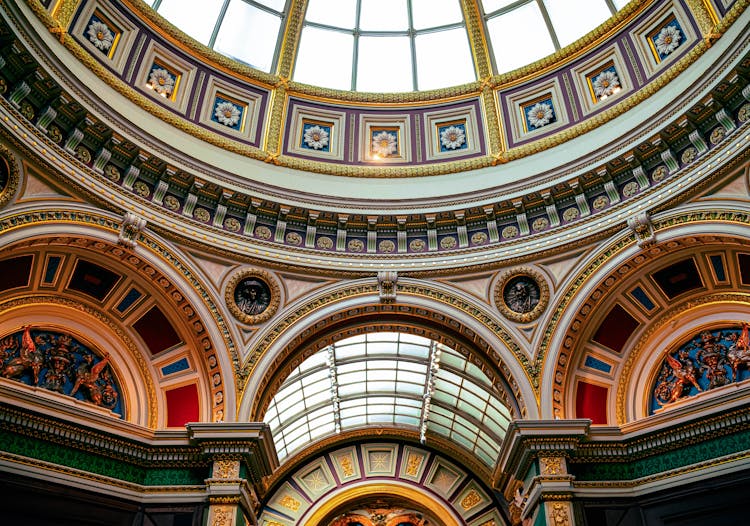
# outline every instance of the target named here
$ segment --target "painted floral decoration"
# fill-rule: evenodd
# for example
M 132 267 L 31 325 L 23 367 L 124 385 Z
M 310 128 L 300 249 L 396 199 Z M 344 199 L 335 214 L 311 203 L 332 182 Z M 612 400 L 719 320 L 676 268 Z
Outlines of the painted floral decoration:
M 655 45 L 658 52 L 663 55 L 668 55 L 674 51 L 679 45 L 682 39 L 682 35 L 679 29 L 674 25 L 667 25 L 661 29 L 654 42 Z
M 372 153 L 376 156 L 387 157 L 396 153 L 397 149 L 397 140 L 395 134 L 387 131 L 382 131 L 373 135 L 372 144 Z
M 102 22 L 94 19 L 92 21 L 88 28 L 87 32 L 89 39 L 94 46 L 103 51 L 108 51 L 114 43 L 114 36 L 108 26 Z
M 466 141 L 465 131 L 461 127 L 455 126 L 450 126 L 441 131 L 440 136 L 441 144 L 447 149 L 454 150 L 460 148 Z
M 214 114 L 219 123 L 231 127 L 236 126 L 239 121 L 241 114 L 240 109 L 234 104 L 228 101 L 222 101 L 216 103 Z
M 304 141 L 307 146 L 315 150 L 320 150 L 325 148 L 329 143 L 329 132 L 320 126 L 316 125 L 310 127 L 305 130 L 303 138 Z
M 162 95 L 166 96 L 171 94 L 174 88 L 175 81 L 173 77 L 166 69 L 160 68 L 155 68 L 150 72 L 149 83 L 153 90 Z
M 528 109 L 527 114 L 529 123 L 536 128 L 542 127 L 548 124 L 553 117 L 553 110 L 549 103 L 540 102 Z
M 612 70 L 604 70 L 593 80 L 593 87 L 595 94 L 598 99 L 603 99 L 619 91 L 620 87 L 620 81 L 616 72 Z

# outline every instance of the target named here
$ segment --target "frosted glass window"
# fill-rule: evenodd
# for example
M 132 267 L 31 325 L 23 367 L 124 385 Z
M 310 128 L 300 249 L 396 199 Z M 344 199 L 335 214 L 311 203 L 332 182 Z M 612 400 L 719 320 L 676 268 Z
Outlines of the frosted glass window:
M 463 17 L 460 5 L 458 0 L 411 0 L 413 25 L 416 30 L 437 27 L 463 22 Z
M 159 6 L 158 13 L 186 33 L 203 44 L 208 45 L 222 7 L 224 0 L 162 0 Z
M 508 6 L 518 0 L 482 0 L 483 7 L 486 14 L 489 14 L 500 9 Z
M 565 47 L 608 19 L 612 15 L 604 0 L 576 0 L 574 9 L 572 8 L 570 0 L 543 0 L 550 18 L 560 45 Z
M 350 34 L 308 26 L 303 28 L 294 73 L 295 81 L 335 89 L 347 90 L 351 89 L 351 81 L 354 37 Z M 325 55 L 326 59 L 322 60 L 320 55 Z
M 361 0 L 360 23 L 360 29 L 367 31 L 390 31 L 399 30 L 406 31 L 409 27 L 408 13 L 406 0 Z
M 462 26 L 455 29 L 419 35 L 415 37 L 418 86 L 420 90 L 434 89 L 446 86 L 466 83 L 476 81 L 476 76 L 466 31 Z M 450 67 L 445 66 L 450 63 Z
M 309 0 L 305 18 L 309 22 L 318 23 L 341 28 L 351 28 L 355 26 L 357 4 L 356 0 Z M 335 1 L 335 8 L 332 8 L 332 1 Z
M 540 10 L 536 3 L 528 3 L 503 15 L 492 18 L 487 21 L 487 26 L 497 67 L 500 73 L 512 70 L 532 62 L 554 52 L 555 48 Z M 533 34 L 533 38 L 529 37 Z
M 280 17 L 239 0 L 232 0 L 225 16 L 214 47 L 219 52 L 246 63 L 263 71 L 270 72 L 273 62 L 281 21 Z
M 357 91 L 383 92 L 399 92 L 412 90 L 412 76 L 410 43 L 408 37 L 370 37 L 362 36 L 359 40 L 359 53 L 357 75 Z

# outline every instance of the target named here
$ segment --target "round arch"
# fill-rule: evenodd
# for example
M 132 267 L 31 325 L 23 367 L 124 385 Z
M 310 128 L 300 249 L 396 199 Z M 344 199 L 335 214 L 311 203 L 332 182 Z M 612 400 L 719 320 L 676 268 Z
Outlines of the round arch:
M 709 251 L 721 252 L 729 246 L 748 246 L 750 231 L 744 219 L 727 205 L 726 210 L 704 210 L 695 205 L 687 205 L 688 210 L 674 210 L 651 218 L 656 240 L 641 247 L 630 230 L 624 231 L 609 244 L 588 256 L 579 266 L 579 271 L 572 274 L 560 295 L 563 301 L 556 306 L 553 324 L 557 329 L 542 343 L 542 351 L 546 350 L 541 388 L 542 416 L 546 418 L 573 418 L 577 396 L 576 375 L 587 378 L 594 391 L 608 399 L 606 406 L 607 423 L 625 423 L 624 397 L 620 376 L 623 371 L 623 360 L 634 347 L 643 345 L 641 338 L 648 337 L 662 306 L 665 310 L 670 300 L 659 290 L 655 293 L 645 290 L 646 296 L 664 300 L 649 312 L 632 294 L 638 284 L 653 287 L 658 286 L 648 274 L 685 258 L 697 251 L 704 255 L 697 264 L 700 275 L 710 273 Z M 617 304 L 620 297 L 626 312 L 634 318 L 638 326 L 618 353 L 625 357 L 609 358 L 606 347 L 603 354 L 596 354 L 602 345 L 593 346 L 594 352 L 585 352 L 584 347 L 613 305 Z M 690 295 L 690 300 L 708 295 L 715 288 L 731 291 L 727 283 L 697 289 Z M 683 303 L 689 300 L 683 295 L 675 299 Z M 628 414 L 634 416 L 638 411 L 627 409 Z M 589 367 L 581 365 L 589 359 Z
M 47 255 L 54 254 L 62 255 L 61 268 L 81 258 L 113 271 L 120 277 L 113 289 L 123 300 L 128 290 L 141 294 L 130 307 L 119 313 L 110 295 L 103 301 L 95 300 L 83 293 L 68 290 L 71 269 L 58 271 L 66 281 L 47 286 L 46 292 L 71 296 L 91 311 L 93 317 L 109 317 L 117 330 L 112 331 L 122 340 L 125 335 L 144 363 L 142 377 L 148 376 L 154 390 L 161 393 L 149 402 L 149 416 L 137 422 L 152 428 L 168 427 L 166 392 L 188 386 L 195 386 L 197 405 L 194 418 L 202 421 L 223 420 L 225 414 L 234 415 L 236 400 L 231 356 L 216 350 L 233 346 L 225 344 L 230 332 L 210 323 L 219 303 L 205 286 L 201 274 L 189 265 L 188 260 L 167 243 L 148 231 L 136 233 L 137 245 L 132 248 L 117 241 L 122 218 L 81 206 L 77 211 L 66 212 L 66 222 L 48 221 L 48 212 L 41 203 L 34 203 L 35 207 L 0 218 L 4 231 L 0 248 L 0 258 L 23 251 L 43 254 L 42 258 L 35 258 L 32 270 L 35 294 L 45 288 L 40 281 L 42 272 L 47 270 Z M 142 335 L 130 326 L 137 313 L 143 314 L 149 306 L 163 306 L 162 313 L 180 337 L 181 344 L 154 352 L 145 344 Z M 172 377 L 164 371 L 173 370 L 178 362 L 182 368 Z M 139 388 L 148 393 L 145 383 Z

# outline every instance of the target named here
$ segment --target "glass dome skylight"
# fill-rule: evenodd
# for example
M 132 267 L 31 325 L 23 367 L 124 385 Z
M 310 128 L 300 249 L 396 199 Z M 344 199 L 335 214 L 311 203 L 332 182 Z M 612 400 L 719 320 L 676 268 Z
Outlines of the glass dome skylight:
M 322 87 L 346 90 L 382 92 L 403 92 L 447 87 L 473 81 L 477 78 L 460 0 L 308 0 L 293 70 L 293 80 Z M 503 73 L 537 60 L 571 43 L 607 19 L 626 4 L 626 0 L 470 0 L 467 9 L 479 9 L 496 73 Z M 275 73 L 287 15 L 293 4 L 304 0 L 153 0 L 152 7 L 168 20 L 202 43 L 225 55 L 269 73 Z
M 383 332 L 352 337 L 320 350 L 297 367 L 284 382 L 270 404 L 264 419 L 270 426 L 280 461 L 313 441 L 347 430 L 370 426 L 404 426 L 418 430 L 423 441 L 429 441 L 430 436 L 439 435 L 465 447 L 490 467 L 494 464 L 511 417 L 510 411 L 500 400 L 486 375 L 457 352 L 443 345 L 415 335 Z

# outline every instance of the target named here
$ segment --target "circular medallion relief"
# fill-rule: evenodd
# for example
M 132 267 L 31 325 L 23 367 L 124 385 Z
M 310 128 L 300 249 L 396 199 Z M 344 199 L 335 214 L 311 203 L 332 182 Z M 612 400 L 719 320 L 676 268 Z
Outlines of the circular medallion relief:
M 19 183 L 19 174 L 12 153 L 6 148 L 0 145 L 0 208 L 6 205 L 14 195 Z
M 537 272 L 529 268 L 513 269 L 502 274 L 495 288 L 495 302 L 498 308 L 505 317 L 511 320 L 523 323 L 531 321 L 539 317 L 546 307 L 549 299 L 549 289 L 545 279 Z
M 237 273 L 230 279 L 225 291 L 225 299 L 230 310 L 237 319 L 245 323 L 254 324 L 266 321 L 274 314 L 278 307 L 280 290 L 278 284 L 269 273 L 259 270 L 249 270 Z

